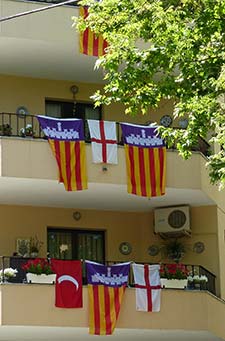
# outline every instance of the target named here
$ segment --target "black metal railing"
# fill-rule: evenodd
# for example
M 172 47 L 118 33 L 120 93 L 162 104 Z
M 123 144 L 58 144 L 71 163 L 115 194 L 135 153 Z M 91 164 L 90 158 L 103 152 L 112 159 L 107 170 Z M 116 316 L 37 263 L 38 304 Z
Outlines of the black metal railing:
M 1 264 L 0 268 L 2 269 L 2 282 L 8 281 L 12 283 L 26 283 L 26 272 L 23 268 L 23 266 L 28 260 L 33 259 L 28 257 L 0 256 L 1 260 L 0 264 Z M 199 276 L 204 275 L 207 277 L 208 281 L 204 284 L 200 284 L 199 290 L 206 290 L 216 295 L 216 291 L 215 284 L 216 276 L 205 268 L 200 265 L 194 265 L 186 264 L 184 265 L 190 276 L 199 275 Z M 4 274 L 4 270 L 8 268 L 12 268 L 17 270 L 16 276 L 8 279 Z M 129 278 L 128 285 L 130 287 L 134 287 L 134 279 L 132 269 L 129 274 Z M 109 266 L 115 264 L 121 263 L 124 261 L 105 261 L 105 265 Z M 84 272 L 83 273 L 83 284 L 87 284 L 86 278 L 85 265 L 83 268 Z M 190 282 L 187 289 L 193 289 Z M 152 264 L 151 262 L 147 264 Z M 166 265 L 165 263 L 161 265 Z M 50 257 L 48 260 L 50 261 Z M 140 262 L 136 262 L 140 264 Z
M 24 137 L 29 136 L 31 137 L 44 139 L 45 137 L 41 129 L 38 121 L 35 115 L 25 114 L 20 115 L 13 113 L 0 113 L 0 136 L 8 136 L 17 137 L 19 136 Z M 210 145 L 203 138 L 199 137 L 198 144 L 191 149 L 194 151 L 198 151 L 207 156 L 209 151 Z M 123 145 L 123 140 L 121 128 L 119 122 L 116 122 L 117 142 L 119 145 Z M 85 121 L 85 141 L 89 143 L 90 141 L 90 136 L 86 119 Z M 28 134 L 23 134 L 23 132 L 27 126 L 32 126 L 32 132 Z M 30 132 L 30 128 L 28 131 Z

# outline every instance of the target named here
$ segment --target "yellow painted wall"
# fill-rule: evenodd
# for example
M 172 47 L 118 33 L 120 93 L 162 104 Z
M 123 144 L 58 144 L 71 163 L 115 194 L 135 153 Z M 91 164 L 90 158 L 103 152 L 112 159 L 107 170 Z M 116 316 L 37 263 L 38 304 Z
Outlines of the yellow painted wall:
M 45 99 L 56 99 L 66 101 L 72 101 L 72 95 L 70 88 L 74 83 L 79 87 L 79 91 L 76 96 L 76 101 L 84 101 L 91 102 L 90 97 L 96 90 L 102 87 L 102 85 L 89 83 L 89 84 L 65 81 L 29 78 L 23 77 L 0 75 L 0 82 L 2 85 L 0 95 L 0 113 L 3 112 L 15 113 L 17 108 L 20 106 L 25 106 L 32 115 L 40 114 L 45 115 Z M 162 102 L 158 110 L 150 110 L 148 114 L 135 117 L 124 115 L 124 107 L 120 104 L 116 103 L 108 107 L 103 107 L 103 118 L 107 120 L 122 121 L 137 123 L 145 123 L 148 121 L 159 121 L 159 118 L 163 115 L 172 113 L 172 101 L 162 101 Z
M 0 212 L 1 219 L 0 246 L 1 255 L 11 255 L 15 250 L 16 238 L 29 238 L 36 234 L 44 243 L 40 256 L 46 256 L 47 248 L 46 241 L 47 227 L 93 229 L 101 229 L 106 231 L 106 260 L 123 261 L 129 260 L 143 262 L 169 262 L 162 252 L 156 257 L 149 256 L 148 251 L 149 246 L 153 244 L 160 246 L 165 245 L 165 241 L 158 236 L 154 234 L 153 221 L 153 213 L 97 211 L 91 210 L 80 210 L 82 217 L 78 222 L 73 219 L 74 209 L 16 206 L 12 206 L 0 205 Z M 187 252 L 182 262 L 190 264 L 202 265 L 218 276 L 219 267 L 218 262 L 218 245 L 216 232 L 217 228 L 216 208 L 214 206 L 196 207 L 191 209 L 192 229 L 193 233 L 191 238 L 187 237 L 181 239 L 186 246 Z M 119 244 L 124 241 L 129 242 L 132 247 L 132 253 L 126 257 L 119 252 Z M 205 245 L 205 251 L 201 254 L 197 254 L 193 252 L 193 244 L 197 241 L 203 241 Z
M 58 179 L 56 162 L 53 156 L 48 143 L 46 140 L 23 138 L 4 137 L 0 139 L 0 152 L 1 156 L 0 163 L 1 169 L 0 171 L 2 176 L 7 177 L 29 178 L 36 179 Z M 193 189 L 201 189 L 201 179 L 200 164 L 202 157 L 199 153 L 193 153 L 192 157 L 185 161 L 179 156 L 177 152 L 168 150 L 167 153 L 167 166 L 166 187 L 182 189 L 184 188 Z M 118 165 L 107 165 L 107 172 L 102 172 L 102 164 L 93 164 L 92 159 L 91 144 L 86 144 L 86 156 L 89 182 L 98 183 L 126 184 L 126 169 L 124 148 L 119 145 L 118 152 Z
M 127 288 L 125 293 L 116 327 L 119 328 L 160 329 L 207 330 L 224 339 L 225 335 L 224 321 L 225 307 L 224 301 L 218 300 L 207 292 L 199 291 L 169 290 L 162 290 L 161 301 L 161 311 L 156 313 L 137 312 L 135 306 L 135 289 L 131 288 Z M 20 325 L 55 326 L 88 327 L 88 295 L 87 288 L 83 286 L 83 308 L 75 309 L 63 309 L 54 307 L 54 286 L 50 285 L 28 285 L 22 284 L 16 285 L 13 284 L 9 285 L 2 285 L 0 289 L 0 304 L 2 313 L 0 323 L 2 325 Z

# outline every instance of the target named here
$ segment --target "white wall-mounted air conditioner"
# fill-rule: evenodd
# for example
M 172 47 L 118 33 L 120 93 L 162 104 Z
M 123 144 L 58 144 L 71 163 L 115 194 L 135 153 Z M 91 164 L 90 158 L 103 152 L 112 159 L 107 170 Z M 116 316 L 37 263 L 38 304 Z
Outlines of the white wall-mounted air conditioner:
M 187 234 L 187 235 L 191 233 L 190 218 L 190 211 L 189 206 L 177 206 L 175 207 L 158 208 L 154 210 L 154 225 L 155 233 L 164 234 L 179 235 L 183 234 L 183 235 Z

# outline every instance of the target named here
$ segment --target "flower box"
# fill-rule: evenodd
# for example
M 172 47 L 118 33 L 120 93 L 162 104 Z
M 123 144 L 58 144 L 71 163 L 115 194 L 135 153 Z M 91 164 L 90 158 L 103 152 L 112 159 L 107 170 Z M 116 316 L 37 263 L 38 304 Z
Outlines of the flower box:
M 46 284 L 54 284 L 56 280 L 56 274 L 50 274 L 48 275 L 44 274 L 36 275 L 38 274 L 28 273 L 26 274 L 27 282 L 28 283 Z
M 187 287 L 188 281 L 187 279 L 171 279 L 161 278 L 161 287 L 164 288 L 170 288 L 179 289 L 183 289 Z

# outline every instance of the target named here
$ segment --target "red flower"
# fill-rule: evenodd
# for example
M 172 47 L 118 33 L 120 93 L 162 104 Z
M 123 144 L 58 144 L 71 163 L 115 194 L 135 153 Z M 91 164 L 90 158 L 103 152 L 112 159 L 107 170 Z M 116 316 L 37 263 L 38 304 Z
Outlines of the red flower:
M 41 258 L 37 258 L 33 260 L 33 259 L 28 260 L 23 266 L 22 264 L 22 269 L 28 272 L 36 274 L 50 274 L 54 273 L 50 264 L 47 259 Z

